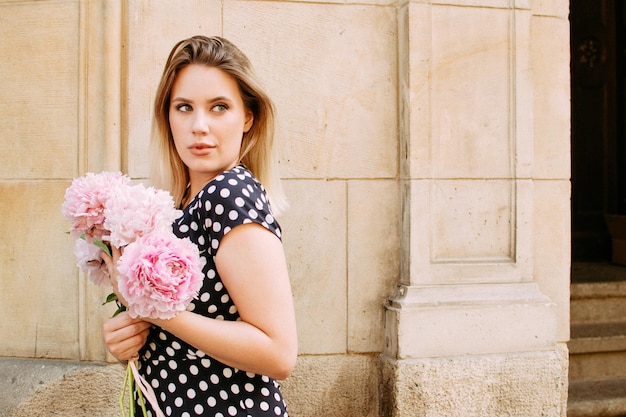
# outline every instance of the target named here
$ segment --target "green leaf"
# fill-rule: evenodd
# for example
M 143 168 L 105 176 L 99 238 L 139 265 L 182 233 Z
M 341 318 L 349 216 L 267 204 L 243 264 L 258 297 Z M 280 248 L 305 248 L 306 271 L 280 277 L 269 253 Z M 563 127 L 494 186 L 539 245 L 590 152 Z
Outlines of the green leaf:
M 105 302 L 101 305 L 104 305 L 113 301 L 117 301 L 118 299 L 116 294 L 114 293 L 112 293 L 107 296 Z
M 114 317 L 121 313 L 121 312 L 126 311 L 126 307 L 123 305 L 119 305 L 118 309 L 113 313 L 112 317 Z
M 110 257 L 111 257 L 111 251 L 108 245 L 102 241 L 98 239 L 94 239 L 93 242 L 94 245 L 101 249 Z

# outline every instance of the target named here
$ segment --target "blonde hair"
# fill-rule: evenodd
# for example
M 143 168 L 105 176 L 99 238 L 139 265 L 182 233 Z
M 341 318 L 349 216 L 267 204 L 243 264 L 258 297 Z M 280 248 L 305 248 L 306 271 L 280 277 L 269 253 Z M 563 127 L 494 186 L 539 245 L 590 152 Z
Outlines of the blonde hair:
M 236 46 L 226 39 L 219 37 L 194 36 L 176 43 L 168 58 L 155 97 L 152 133 L 153 150 L 152 163 L 152 180 L 155 186 L 170 191 L 177 204 L 181 202 L 189 181 L 188 170 L 180 158 L 175 148 L 169 121 L 169 111 L 172 87 L 179 71 L 190 64 L 198 64 L 217 68 L 231 75 L 237 83 L 245 106 L 254 114 L 253 124 L 249 131 L 244 133 L 240 153 L 240 160 L 255 176 L 264 185 L 271 203 L 273 214 L 277 216 L 287 208 L 287 202 L 278 175 L 274 147 L 274 119 L 275 115 L 273 103 L 260 85 L 249 60 Z

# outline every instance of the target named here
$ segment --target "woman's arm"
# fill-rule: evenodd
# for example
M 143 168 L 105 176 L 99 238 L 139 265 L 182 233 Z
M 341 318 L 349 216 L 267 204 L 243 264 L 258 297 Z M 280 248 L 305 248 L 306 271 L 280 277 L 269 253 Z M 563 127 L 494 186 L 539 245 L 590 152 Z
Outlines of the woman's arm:
M 274 234 L 258 224 L 245 224 L 236 227 L 223 237 L 215 259 L 218 272 L 240 315 L 240 321 L 227 321 L 208 318 L 192 312 L 183 311 L 170 320 L 148 319 L 154 324 L 173 334 L 218 360 L 237 369 L 264 375 L 277 379 L 284 379 L 292 372 L 297 356 L 297 340 L 295 316 L 292 295 L 282 243 Z

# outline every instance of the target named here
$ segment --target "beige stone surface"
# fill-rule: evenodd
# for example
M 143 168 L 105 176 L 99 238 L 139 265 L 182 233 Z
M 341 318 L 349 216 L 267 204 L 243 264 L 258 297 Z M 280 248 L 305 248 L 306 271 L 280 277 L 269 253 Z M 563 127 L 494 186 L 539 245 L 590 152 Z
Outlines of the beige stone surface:
M 345 417 L 378 417 L 378 380 L 377 357 L 369 355 L 341 355 L 307 356 L 299 357 L 294 373 L 286 380 L 281 382 L 282 389 L 291 415 L 299 417 L 318 417 L 322 416 Z
M 484 180 L 415 180 L 408 182 L 405 199 L 408 207 L 403 210 L 411 213 L 410 222 L 403 226 L 408 240 L 410 255 L 405 266 L 409 270 L 410 280 L 406 282 L 415 285 L 503 282 L 519 282 L 532 280 L 533 234 L 522 225 L 531 224 L 533 216 L 532 183 L 528 181 Z
M 558 323 L 557 334 L 558 340 L 562 342 L 569 340 L 570 296 L 570 224 L 569 207 L 570 185 L 569 181 L 561 180 L 557 181 L 537 181 L 534 186 L 536 214 L 534 220 L 535 251 L 533 255 L 534 261 L 534 278 L 539 285 L 543 293 L 556 303 Z
M 398 0 L 329 0 L 324 3 L 339 4 L 353 4 L 360 5 L 364 4 L 377 5 L 394 5 Z M 294 3 L 319 3 L 319 0 L 293 0 Z M 274 0 L 277 1 L 282 1 L 280 0 Z
M 514 230 L 511 226 L 515 221 L 515 187 L 515 182 L 504 180 L 483 181 L 467 180 L 451 180 L 433 182 L 431 197 L 432 214 L 430 234 L 431 262 L 515 262 L 515 239 Z
M 519 284 L 484 284 L 432 286 L 426 287 L 401 287 L 391 300 L 386 313 L 386 337 L 385 354 L 390 357 L 400 359 L 445 357 L 449 356 L 516 353 L 550 349 L 556 342 L 556 316 L 553 303 L 541 293 L 535 283 Z
M 441 0 L 436 3 L 438 4 L 456 6 L 472 7 L 481 8 L 488 8 L 509 9 L 513 7 L 513 4 L 508 0 Z M 529 4 L 530 0 L 517 0 L 514 4 L 515 8 L 529 8 Z
M 566 397 L 560 394 L 567 391 L 566 351 L 560 347 L 552 351 L 525 353 L 513 355 L 491 355 L 459 356 L 436 359 L 423 358 L 418 360 L 396 361 L 383 358 L 381 362 L 383 386 L 390 384 L 396 387 L 395 391 L 381 398 L 382 415 L 389 417 L 405 417 L 414 416 L 415 410 L 421 410 L 419 415 L 427 417 L 462 416 L 504 416 L 517 417 L 540 416 L 566 416 Z
M 569 1 L 549 0 L 535 0 L 531 2 L 532 6 L 532 10 L 533 14 L 538 16 L 553 17 L 557 17 L 561 19 L 567 19 L 569 15 Z
M 60 209 L 67 181 L 0 181 L 0 250 L 2 254 L 0 304 L 0 339 L 2 355 L 11 356 L 60 358 L 78 358 L 78 315 L 79 309 L 78 276 L 73 255 L 73 240 L 66 235 L 67 225 L 61 214 Z
M 399 125 L 412 142 L 402 145 L 412 163 L 404 169 L 411 178 L 422 178 L 432 176 L 444 178 L 457 177 L 470 178 L 529 177 L 532 160 L 532 113 L 524 110 L 532 105 L 532 85 L 529 50 L 530 28 L 528 10 L 513 10 L 498 2 L 491 7 L 469 9 L 456 7 L 445 2 L 431 5 L 412 2 L 399 10 L 400 85 L 405 84 L 411 94 L 399 96 L 407 102 L 401 109 L 404 113 Z M 527 4 L 519 3 L 517 7 L 528 8 Z
M 290 180 L 285 182 L 286 192 L 291 204 L 290 210 L 279 219 L 284 231 L 283 237 L 296 308 L 296 316 L 298 328 L 299 350 L 301 354 L 346 353 L 347 325 L 347 310 L 346 306 L 347 294 L 347 241 L 347 186 L 345 181 L 302 180 Z
M 512 106 L 514 102 L 511 96 L 512 87 L 511 48 L 511 20 L 514 14 L 510 10 L 493 8 L 466 8 L 433 5 L 430 12 L 432 21 L 431 92 L 432 147 L 431 154 L 434 176 L 438 178 L 509 178 L 513 170 L 511 154 L 514 148 L 515 138 L 511 134 L 511 128 L 515 122 L 512 118 Z M 468 20 L 474 23 L 470 25 L 466 24 Z
M 395 177 L 397 172 L 397 127 L 396 103 L 395 8 L 345 4 L 335 4 L 252 1 L 230 1 L 224 3 L 224 35 L 237 43 L 248 54 L 275 101 L 279 115 L 278 128 L 282 173 L 286 178 L 384 178 Z M 273 28 L 268 35 L 267 28 Z
M 399 191 L 397 182 L 392 180 L 367 181 L 363 180 L 348 181 L 348 224 L 347 237 L 348 243 L 347 284 L 348 334 L 347 349 L 351 352 L 381 352 L 383 347 L 384 304 L 399 281 L 400 229 L 398 205 Z
M 432 37 L 432 26 L 431 7 L 427 4 L 409 2 L 400 7 L 398 13 L 398 64 L 399 112 L 400 172 L 401 177 L 416 178 L 427 178 L 431 176 L 432 167 L 431 156 L 431 113 L 430 108 L 431 94 L 430 77 L 431 71 Z
M 532 19 L 532 30 L 534 39 L 543 39 L 544 41 L 533 44 L 533 60 L 535 85 L 534 102 L 532 106 L 536 109 L 534 115 L 534 178 L 547 178 L 570 179 L 570 173 L 570 83 L 569 60 L 569 45 L 554 40 L 569 37 L 569 25 L 567 19 L 558 19 L 537 16 Z
M 2 99 L 0 103 L 0 112 L 3 121 L 0 136 L 2 147 L 0 154 L 0 179 L 13 179 L 67 178 L 75 174 L 78 120 L 77 116 L 78 94 L 78 4 L 75 0 L 54 2 L 22 3 L 0 3 L 0 52 L 0 78 L 2 85 Z

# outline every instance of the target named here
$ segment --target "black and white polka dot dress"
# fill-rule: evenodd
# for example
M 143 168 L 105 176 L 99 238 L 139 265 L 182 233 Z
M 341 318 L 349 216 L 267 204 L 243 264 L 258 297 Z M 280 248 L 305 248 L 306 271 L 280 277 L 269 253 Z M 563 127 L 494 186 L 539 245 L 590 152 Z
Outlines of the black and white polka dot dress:
M 140 371 L 154 390 L 161 409 L 167 416 L 255 417 L 268 416 L 288 416 L 278 383 L 271 378 L 238 370 L 216 360 L 171 334 L 157 327 L 152 327 L 148 342 L 140 352 Z M 197 313 L 220 320 L 239 320 L 239 314 L 216 270 L 214 258 L 222 238 L 235 226 L 252 222 L 260 224 L 281 238 L 280 226 L 272 216 L 263 187 L 244 166 L 238 166 L 212 179 L 185 208 L 184 215 L 174 223 L 174 233 L 181 237 L 188 237 L 199 246 L 201 254 L 207 261 L 204 269 L 205 279 L 198 298 L 188 308 Z M 139 407 L 135 416 L 142 415 Z

